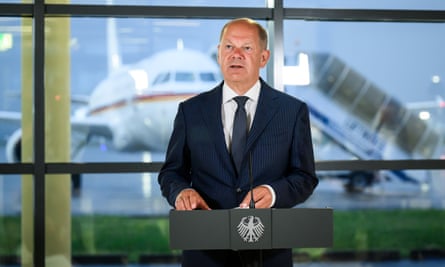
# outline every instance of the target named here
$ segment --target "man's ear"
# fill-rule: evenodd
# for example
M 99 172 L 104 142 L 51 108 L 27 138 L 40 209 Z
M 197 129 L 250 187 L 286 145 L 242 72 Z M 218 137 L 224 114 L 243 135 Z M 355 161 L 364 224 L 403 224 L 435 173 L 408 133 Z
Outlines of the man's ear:
M 263 50 L 261 54 L 261 67 L 264 67 L 267 63 L 270 57 L 270 51 L 268 50 Z
M 218 43 L 216 54 L 216 59 L 218 64 L 220 64 L 220 53 L 219 52 L 220 46 Z

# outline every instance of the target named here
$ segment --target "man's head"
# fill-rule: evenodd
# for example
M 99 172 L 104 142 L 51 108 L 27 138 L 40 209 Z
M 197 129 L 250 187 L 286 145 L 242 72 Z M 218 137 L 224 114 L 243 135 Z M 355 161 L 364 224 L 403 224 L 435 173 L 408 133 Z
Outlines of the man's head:
M 241 18 L 230 21 L 226 24 L 221 31 L 220 40 L 218 47 L 218 61 L 225 81 L 229 86 L 240 94 L 244 94 L 259 78 L 260 69 L 266 65 L 271 54 L 267 48 L 267 33 L 263 27 L 253 20 L 246 18 Z

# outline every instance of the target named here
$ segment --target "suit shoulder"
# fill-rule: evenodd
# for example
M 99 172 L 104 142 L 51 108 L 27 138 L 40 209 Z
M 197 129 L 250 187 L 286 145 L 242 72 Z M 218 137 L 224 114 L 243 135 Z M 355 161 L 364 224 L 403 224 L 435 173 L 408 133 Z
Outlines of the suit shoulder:
M 265 90 L 267 95 L 271 96 L 272 98 L 276 98 L 280 101 L 283 101 L 283 104 L 287 104 L 287 103 L 295 105 L 296 104 L 300 105 L 305 103 L 304 102 L 304 101 L 283 91 L 274 88 L 267 84 L 264 80 L 260 79 L 262 87 L 262 90 Z
M 216 87 L 214 88 L 200 93 L 182 102 L 185 105 L 196 105 L 200 103 L 205 103 L 209 99 L 215 97 L 219 88 L 220 87 Z
M 277 90 L 272 88 L 273 91 L 276 96 L 282 104 L 287 105 L 298 106 L 298 107 L 302 105 L 305 106 L 306 104 L 303 100 L 289 94 L 285 92 Z

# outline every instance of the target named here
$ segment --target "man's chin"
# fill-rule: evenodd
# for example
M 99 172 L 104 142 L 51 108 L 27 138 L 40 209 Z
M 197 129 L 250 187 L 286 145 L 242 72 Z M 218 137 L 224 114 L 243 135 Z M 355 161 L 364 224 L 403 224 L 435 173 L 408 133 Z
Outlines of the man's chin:
M 240 84 L 244 82 L 245 80 L 246 79 L 237 78 L 239 77 L 235 78 L 231 77 L 226 77 L 224 80 L 229 83 L 232 84 Z
M 241 82 L 246 79 L 246 73 L 241 71 L 228 71 L 230 72 L 226 73 L 225 78 L 230 80 L 234 82 Z

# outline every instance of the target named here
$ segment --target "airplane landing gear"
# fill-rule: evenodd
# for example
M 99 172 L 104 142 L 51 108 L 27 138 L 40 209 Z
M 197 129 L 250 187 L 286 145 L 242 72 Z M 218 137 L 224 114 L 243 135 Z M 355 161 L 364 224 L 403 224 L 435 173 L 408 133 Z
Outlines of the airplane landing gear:
M 71 175 L 72 183 L 72 196 L 76 198 L 80 196 L 81 192 L 81 175 L 79 174 L 73 174 Z
M 374 178 L 374 173 L 372 172 L 359 171 L 355 171 L 350 174 L 346 183 L 345 186 L 346 191 L 351 193 L 356 192 L 362 192 L 366 189 L 365 188 L 373 184 Z

